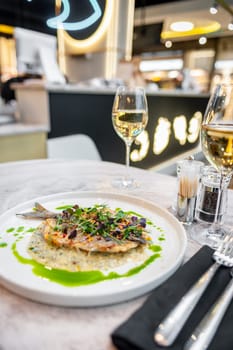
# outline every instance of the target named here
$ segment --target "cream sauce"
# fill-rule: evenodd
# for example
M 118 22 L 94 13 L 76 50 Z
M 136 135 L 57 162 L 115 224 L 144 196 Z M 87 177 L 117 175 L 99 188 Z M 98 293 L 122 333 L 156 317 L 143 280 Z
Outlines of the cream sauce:
M 85 252 L 81 250 L 63 248 L 50 245 L 45 241 L 42 235 L 39 231 L 35 231 L 32 235 L 29 243 L 28 252 L 32 259 L 44 265 L 52 268 L 65 270 L 73 272 L 80 271 L 87 271 L 96 270 L 107 271 L 124 265 L 131 262 L 139 264 L 145 261 L 151 254 L 145 249 L 145 246 L 141 246 L 124 253 L 95 253 Z

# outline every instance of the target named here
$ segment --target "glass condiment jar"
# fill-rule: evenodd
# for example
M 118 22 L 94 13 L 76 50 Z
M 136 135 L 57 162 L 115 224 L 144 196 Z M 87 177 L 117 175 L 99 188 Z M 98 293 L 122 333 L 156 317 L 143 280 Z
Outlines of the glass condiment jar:
M 185 224 L 190 224 L 194 221 L 195 211 L 197 192 L 199 183 L 200 174 L 200 170 L 203 165 L 203 162 L 197 161 L 193 159 L 184 159 L 183 161 L 179 161 L 177 165 L 177 194 L 176 211 L 176 215 L 179 220 Z
M 198 221 L 211 223 L 214 222 L 216 210 L 218 196 L 220 183 L 220 174 L 214 167 L 210 166 L 204 166 L 202 170 L 202 174 L 197 196 L 197 200 L 195 213 L 195 217 Z M 225 214 L 227 210 L 227 188 L 229 184 L 230 180 L 230 176 L 224 178 L 224 183 L 222 195 L 219 210 L 218 222 L 222 222 Z

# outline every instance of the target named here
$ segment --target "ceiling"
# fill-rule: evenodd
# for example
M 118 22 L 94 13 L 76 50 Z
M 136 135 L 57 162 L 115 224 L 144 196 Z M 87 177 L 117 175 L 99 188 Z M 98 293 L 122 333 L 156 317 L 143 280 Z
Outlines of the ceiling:
M 148 6 L 163 4 L 168 3 L 176 2 L 187 1 L 185 0 L 135 0 L 135 8 L 138 8 Z
M 49 18 L 54 16 L 55 6 L 55 0 L 0 0 L 0 24 L 6 24 L 14 26 L 20 26 L 25 27 L 29 29 L 40 30 L 46 32 L 54 32 L 46 26 L 46 20 Z M 160 6 L 168 5 L 174 7 L 178 3 L 183 7 L 189 1 L 185 0 L 135 0 L 135 8 L 139 11 L 143 8 L 152 6 L 160 10 Z M 197 0 L 193 0 L 192 2 L 198 2 Z M 208 0 L 205 0 L 201 2 L 208 2 Z
M 214 37 L 232 35 L 233 31 L 229 31 L 227 27 L 229 23 L 233 20 L 233 0 L 217 0 L 218 4 L 218 13 L 214 15 L 209 12 L 210 8 L 213 4 L 215 0 L 204 0 L 168 1 L 154 1 L 154 6 L 152 1 L 148 0 L 144 0 L 145 3 L 150 1 L 150 6 L 145 8 L 141 7 L 136 7 L 135 14 L 135 26 L 152 24 L 153 23 L 162 23 L 165 25 L 170 25 L 171 21 L 192 21 L 196 26 L 200 26 L 200 21 L 204 26 L 207 21 L 219 22 L 221 28 L 208 35 L 210 37 Z M 144 1 L 136 0 L 136 4 L 138 5 Z M 186 40 L 183 36 L 180 40 Z M 186 39 L 190 40 L 189 35 Z
M 216 0 L 220 3 L 225 3 L 232 10 L 232 17 L 221 5 L 218 14 L 213 16 L 209 12 L 210 5 L 213 4 L 213 0 L 135 0 L 135 26 L 144 26 L 150 24 L 165 24 L 171 18 L 180 20 L 189 19 L 195 20 L 196 19 L 213 20 L 213 18 L 219 21 L 221 25 L 221 30 L 220 30 L 209 37 L 232 35 L 233 33 L 226 29 L 230 19 L 233 19 L 233 0 Z M 49 28 L 46 24 L 47 19 L 54 16 L 55 8 L 55 0 L 0 0 L 0 24 L 4 24 L 12 26 L 18 26 L 51 34 L 56 34 L 56 30 Z
M 133 54 L 138 55 L 146 52 L 153 53 L 165 51 L 169 54 L 169 49 L 164 45 L 167 39 L 173 43 L 169 48 L 173 51 L 178 50 L 187 50 L 212 49 L 216 50 L 220 38 L 226 37 L 227 45 L 233 47 L 233 31 L 228 30 L 227 26 L 233 18 L 233 0 L 217 0 L 220 5 L 218 7 L 218 13 L 213 16 L 210 12 L 210 8 L 213 4 L 215 0 L 202 0 L 168 1 L 136 0 L 136 6 L 134 20 L 134 31 Z M 176 33 L 171 33 L 170 24 L 175 21 L 192 21 L 195 29 L 191 32 L 181 33 L 182 36 L 175 37 Z M 201 30 L 206 31 L 213 28 L 213 22 L 218 22 L 221 27 L 212 32 L 200 34 Z M 208 40 L 202 47 L 198 41 L 201 36 L 205 36 Z M 161 40 L 161 33 L 168 32 L 169 35 L 174 36 L 169 39 L 165 38 Z M 143 3 L 147 3 L 147 6 L 143 6 Z M 226 4 L 227 10 L 224 8 Z
M 29 1 L 25 0 L 0 0 L 0 24 L 5 24 L 11 26 L 18 26 L 50 34 L 55 34 L 55 30 L 48 28 L 45 21 L 49 18 L 54 17 L 55 5 L 55 0 L 33 0 Z

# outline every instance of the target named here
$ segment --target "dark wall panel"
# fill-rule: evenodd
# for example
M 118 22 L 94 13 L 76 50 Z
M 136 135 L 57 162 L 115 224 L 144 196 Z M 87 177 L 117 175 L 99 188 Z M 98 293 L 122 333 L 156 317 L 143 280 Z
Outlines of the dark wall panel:
M 112 126 L 111 113 L 114 96 L 114 94 L 97 94 L 49 92 L 51 124 L 51 131 L 49 134 L 49 138 L 82 133 L 89 135 L 95 142 L 103 160 L 124 163 L 125 161 L 125 144 L 116 134 Z M 179 140 L 174 137 L 173 124 L 174 118 L 180 115 L 185 115 L 187 122 L 187 131 L 188 129 L 190 120 L 197 111 L 204 113 L 209 96 L 187 97 L 181 95 L 175 96 L 148 95 L 149 121 L 146 129 L 149 135 L 150 147 L 147 155 L 143 160 L 130 164 L 143 168 L 149 168 L 168 160 L 180 154 L 190 150 L 190 154 L 198 144 L 198 139 L 193 143 L 186 141 L 184 145 L 181 145 Z M 157 155 L 153 152 L 154 133 L 160 117 L 166 118 L 171 124 L 171 133 L 167 147 L 161 154 Z M 132 149 L 139 149 L 139 146 L 133 144 Z

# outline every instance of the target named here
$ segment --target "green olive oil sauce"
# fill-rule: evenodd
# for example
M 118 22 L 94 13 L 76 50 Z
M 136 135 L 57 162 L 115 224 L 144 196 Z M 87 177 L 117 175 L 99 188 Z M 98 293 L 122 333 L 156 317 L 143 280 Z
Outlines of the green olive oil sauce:
M 23 238 L 25 233 L 31 233 L 35 231 L 35 228 L 26 229 L 21 226 L 17 228 L 10 228 L 5 232 L 9 233 L 13 233 L 16 239 L 11 247 L 12 252 L 16 259 L 22 264 L 32 265 L 32 270 L 35 275 L 48 280 L 52 282 L 60 284 L 67 287 L 74 287 L 81 286 L 98 283 L 103 281 L 132 276 L 140 272 L 157 259 L 161 257 L 161 253 L 162 249 L 161 245 L 154 244 L 149 246 L 149 248 L 153 253 L 148 257 L 141 263 L 135 267 L 130 269 L 126 272 L 121 274 L 113 271 L 108 273 L 104 273 L 98 270 L 80 271 L 75 271 L 75 272 L 62 269 L 54 268 L 49 267 L 40 263 L 33 259 L 22 256 L 19 252 L 17 248 L 17 243 Z M 156 230 L 163 234 L 157 239 L 160 241 L 165 240 L 163 230 L 155 225 L 149 220 L 147 220 L 147 224 L 153 226 Z M 61 207 L 57 207 L 58 210 L 63 210 L 72 206 L 70 205 L 65 205 Z M 129 214 L 136 215 L 140 217 L 143 216 L 130 210 Z M 3 242 L 0 243 L 0 247 L 4 247 L 7 246 L 7 243 Z
M 0 234 L 0 248 L 4 248 L 8 246 L 8 243 L 4 241 L 2 236 Z M 14 227 L 11 227 L 7 229 L 6 232 L 7 233 L 12 233 L 16 230 L 15 229 Z M 16 236 L 16 234 L 13 235 Z
M 121 274 L 114 272 L 110 272 L 106 275 L 100 271 L 87 271 L 69 272 L 71 271 L 49 268 L 39 263 L 34 260 L 26 258 L 20 255 L 17 249 L 16 241 L 12 246 L 12 251 L 17 260 L 21 263 L 31 265 L 33 268 L 33 273 L 38 276 L 60 284 L 65 286 L 72 287 L 91 284 L 97 283 L 102 281 L 131 276 L 138 273 L 158 258 L 160 257 L 160 251 L 162 250 L 160 246 L 156 246 L 157 248 L 152 252 L 157 251 L 153 254 L 141 264 L 123 274 Z

